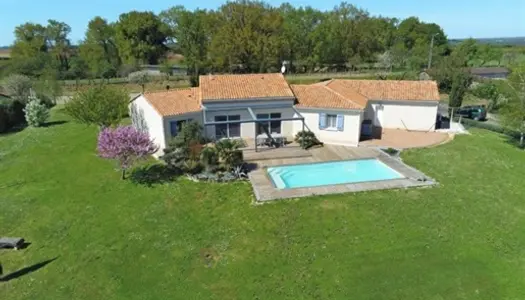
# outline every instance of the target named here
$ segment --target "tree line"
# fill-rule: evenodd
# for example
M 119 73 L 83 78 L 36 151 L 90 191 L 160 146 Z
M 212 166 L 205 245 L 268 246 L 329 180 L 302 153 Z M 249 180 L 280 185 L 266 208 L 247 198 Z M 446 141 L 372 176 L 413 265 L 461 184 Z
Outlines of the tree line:
M 50 19 L 47 24 L 25 23 L 15 28 L 15 38 L 9 70 L 35 77 L 51 76 L 63 79 L 88 78 L 108 78 L 126 75 L 135 70 L 142 64 L 169 64 L 167 52 L 182 54 L 190 74 L 196 75 L 209 72 L 277 72 L 285 60 L 290 71 L 299 72 L 353 70 L 379 63 L 393 67 L 418 69 L 426 65 L 432 36 L 434 40 L 433 54 L 436 58 L 450 53 L 445 33 L 438 24 L 421 22 L 416 16 L 402 20 L 372 15 L 365 10 L 344 2 L 328 11 L 323 11 L 310 7 L 295 7 L 289 4 L 273 7 L 266 3 L 255 1 L 238 1 L 226 3 L 214 10 L 188 10 L 181 6 L 172 7 L 159 13 L 133 11 L 121 14 L 116 22 L 111 23 L 100 17 L 94 17 L 89 23 L 83 40 L 77 45 L 73 45 L 69 37 L 71 29 L 68 24 Z

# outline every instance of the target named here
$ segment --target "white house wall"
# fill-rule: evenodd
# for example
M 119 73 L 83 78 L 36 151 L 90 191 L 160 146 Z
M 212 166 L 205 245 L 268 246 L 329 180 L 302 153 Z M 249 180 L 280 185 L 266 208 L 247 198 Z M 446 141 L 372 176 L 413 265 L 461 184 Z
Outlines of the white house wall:
M 132 121 L 134 127 L 141 131 L 148 133 L 150 137 L 159 148 L 159 151 L 153 155 L 157 157 L 162 154 L 162 150 L 165 146 L 165 137 L 164 132 L 163 119 L 161 115 L 148 103 L 144 96 L 140 95 L 140 96 L 131 102 L 129 106 L 130 114 Z
M 362 111 L 338 110 L 308 109 L 297 109 L 305 119 L 305 130 L 312 131 L 321 142 L 328 144 L 351 146 L 357 146 L 359 142 L 361 127 Z M 320 113 L 340 115 L 340 114 L 344 115 L 344 131 L 338 131 L 326 129 L 319 129 L 319 115 Z M 302 122 L 298 121 L 294 121 L 294 134 L 302 130 Z
M 364 118 L 367 119 L 374 120 L 374 125 L 392 129 L 401 129 L 417 131 L 427 131 L 434 130 L 435 128 L 436 117 L 438 112 L 438 102 L 422 101 L 369 101 L 366 109 Z M 378 106 L 382 104 L 383 110 L 381 120 L 377 120 L 374 115 L 374 107 Z

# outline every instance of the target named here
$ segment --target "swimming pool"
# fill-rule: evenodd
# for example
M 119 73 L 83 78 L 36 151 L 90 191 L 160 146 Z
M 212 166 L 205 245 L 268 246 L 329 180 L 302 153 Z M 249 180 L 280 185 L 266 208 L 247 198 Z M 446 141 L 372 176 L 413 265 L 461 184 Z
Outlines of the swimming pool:
M 350 183 L 354 183 L 395 179 L 404 178 L 402 175 L 377 159 L 363 159 L 361 160 L 341 161 L 321 163 L 304 164 L 274 167 L 268 167 L 267 171 L 275 187 L 279 189 L 283 189 L 309 187 Z

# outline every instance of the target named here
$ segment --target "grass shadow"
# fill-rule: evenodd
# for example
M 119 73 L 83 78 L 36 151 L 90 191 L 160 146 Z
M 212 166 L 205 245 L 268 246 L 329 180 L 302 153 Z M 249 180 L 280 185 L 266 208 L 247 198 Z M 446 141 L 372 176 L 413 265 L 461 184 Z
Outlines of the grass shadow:
M 509 135 L 505 135 L 505 141 L 506 143 L 511 145 L 517 148 L 522 150 L 525 149 L 525 145 L 521 145 L 520 142 L 520 138 L 519 136 Z
M 155 165 L 150 165 L 136 168 L 132 171 L 128 179 L 135 184 L 144 185 L 148 187 L 151 187 L 156 184 L 161 184 L 173 181 L 177 177 L 181 175 L 181 172 L 168 167 L 162 164 L 153 164 Z
M 0 282 L 6 282 L 34 272 L 44 267 L 55 260 L 59 258 L 55 256 L 55 258 L 44 261 L 18 270 L 0 278 Z
M 68 123 L 68 121 L 62 120 L 58 120 L 60 121 L 55 121 L 47 122 L 41 127 L 51 127 L 59 125 L 62 125 Z
M 2 132 L 0 133 L 0 137 L 2 136 L 6 136 L 17 133 L 22 131 L 28 127 L 27 124 L 23 123 L 12 127 L 8 129 L 4 132 Z

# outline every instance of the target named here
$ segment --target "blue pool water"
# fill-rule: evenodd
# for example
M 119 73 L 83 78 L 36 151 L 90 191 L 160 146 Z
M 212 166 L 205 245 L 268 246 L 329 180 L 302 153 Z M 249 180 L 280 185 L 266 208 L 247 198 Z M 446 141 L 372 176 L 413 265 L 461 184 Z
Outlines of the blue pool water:
M 403 176 L 377 159 L 366 159 L 362 160 L 342 161 L 322 163 L 304 164 L 275 167 L 268 167 L 267 171 L 274 184 L 278 189 L 282 189 L 318 186 L 361 182 L 385 180 L 403 178 Z

